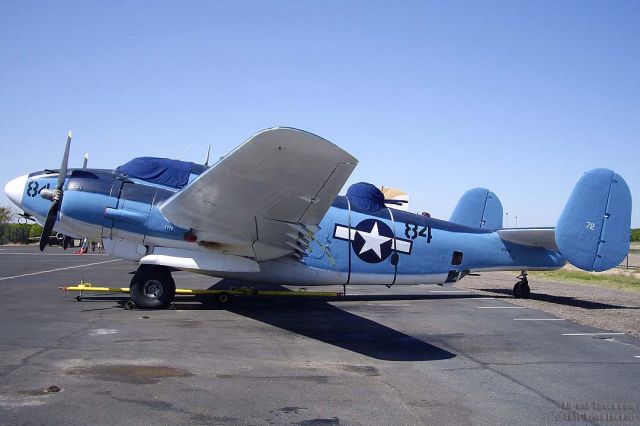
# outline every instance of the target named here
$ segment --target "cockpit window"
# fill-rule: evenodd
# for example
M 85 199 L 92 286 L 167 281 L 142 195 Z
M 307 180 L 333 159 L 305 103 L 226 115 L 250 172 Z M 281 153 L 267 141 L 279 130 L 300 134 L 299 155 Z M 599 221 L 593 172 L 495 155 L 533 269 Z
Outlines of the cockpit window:
M 80 191 L 104 194 L 109 194 L 114 180 L 114 177 L 112 173 L 95 173 L 87 170 L 77 169 L 72 171 L 70 176 L 68 177 L 66 190 L 71 191 Z
M 29 177 L 39 176 L 43 175 L 52 174 L 56 174 L 60 171 L 58 170 L 53 170 L 45 169 L 47 170 L 43 170 L 29 173 L 28 176 Z

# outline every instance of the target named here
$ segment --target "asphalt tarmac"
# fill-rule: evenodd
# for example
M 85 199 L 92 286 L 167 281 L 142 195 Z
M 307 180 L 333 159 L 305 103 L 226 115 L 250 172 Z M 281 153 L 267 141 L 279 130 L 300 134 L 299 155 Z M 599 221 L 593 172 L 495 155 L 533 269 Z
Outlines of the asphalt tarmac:
M 640 341 L 633 337 L 577 325 L 541 312 L 508 304 L 506 295 L 486 298 L 452 288 L 433 286 L 348 288 L 349 295 L 340 299 L 240 297 L 225 305 L 178 297 L 175 310 L 149 311 L 123 309 L 127 295 L 100 295 L 78 302 L 74 294 L 62 292 L 56 287 L 76 284 L 82 279 L 96 285 L 127 286 L 135 265 L 100 255 L 75 255 L 50 247 L 42 254 L 35 248 L 0 247 L 0 424 L 293 424 L 297 425 L 478 424 L 638 424 L 640 420 Z M 207 288 L 213 283 L 209 278 L 183 273 L 174 274 L 178 287 Z M 484 274 L 476 279 L 491 280 L 491 274 Z

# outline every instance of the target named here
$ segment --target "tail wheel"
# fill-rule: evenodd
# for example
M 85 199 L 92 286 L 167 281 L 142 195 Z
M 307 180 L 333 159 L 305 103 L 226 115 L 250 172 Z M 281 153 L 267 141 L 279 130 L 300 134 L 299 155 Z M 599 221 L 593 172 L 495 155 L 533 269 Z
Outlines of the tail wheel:
M 530 296 L 530 288 L 528 284 L 528 282 L 523 280 L 516 283 L 513 289 L 513 295 L 515 298 L 519 298 L 528 299 Z
M 218 303 L 224 304 L 229 302 L 229 294 L 225 292 L 220 292 L 216 297 L 216 301 L 217 299 Z
M 132 279 L 130 286 L 130 295 L 132 300 L 138 307 L 146 309 L 161 309 L 166 307 L 173 301 L 175 294 L 175 283 L 168 268 L 160 266 L 141 265 Z

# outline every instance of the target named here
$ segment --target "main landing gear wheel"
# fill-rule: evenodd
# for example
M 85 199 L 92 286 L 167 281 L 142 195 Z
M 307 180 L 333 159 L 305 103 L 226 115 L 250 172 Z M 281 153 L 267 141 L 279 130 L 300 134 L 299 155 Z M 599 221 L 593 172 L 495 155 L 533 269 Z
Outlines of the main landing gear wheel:
M 522 279 L 516 283 L 513 289 L 513 297 L 518 298 L 528 299 L 530 296 L 530 288 L 528 282 L 527 275 L 527 271 L 522 271 L 522 274 L 518 278 Z
M 145 309 L 160 309 L 165 308 L 173 301 L 175 294 L 175 283 L 168 268 L 162 266 L 148 265 L 141 265 L 131 280 L 130 289 L 130 296 L 134 303 L 139 307 Z

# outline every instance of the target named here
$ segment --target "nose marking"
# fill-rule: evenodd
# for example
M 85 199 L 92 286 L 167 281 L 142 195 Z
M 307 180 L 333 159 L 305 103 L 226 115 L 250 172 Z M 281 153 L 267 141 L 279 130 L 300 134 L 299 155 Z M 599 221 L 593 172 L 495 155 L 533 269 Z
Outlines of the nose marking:
M 19 207 L 21 206 L 24 190 L 28 177 L 28 175 L 24 175 L 13 179 L 6 184 L 4 190 L 6 195 L 13 203 Z

